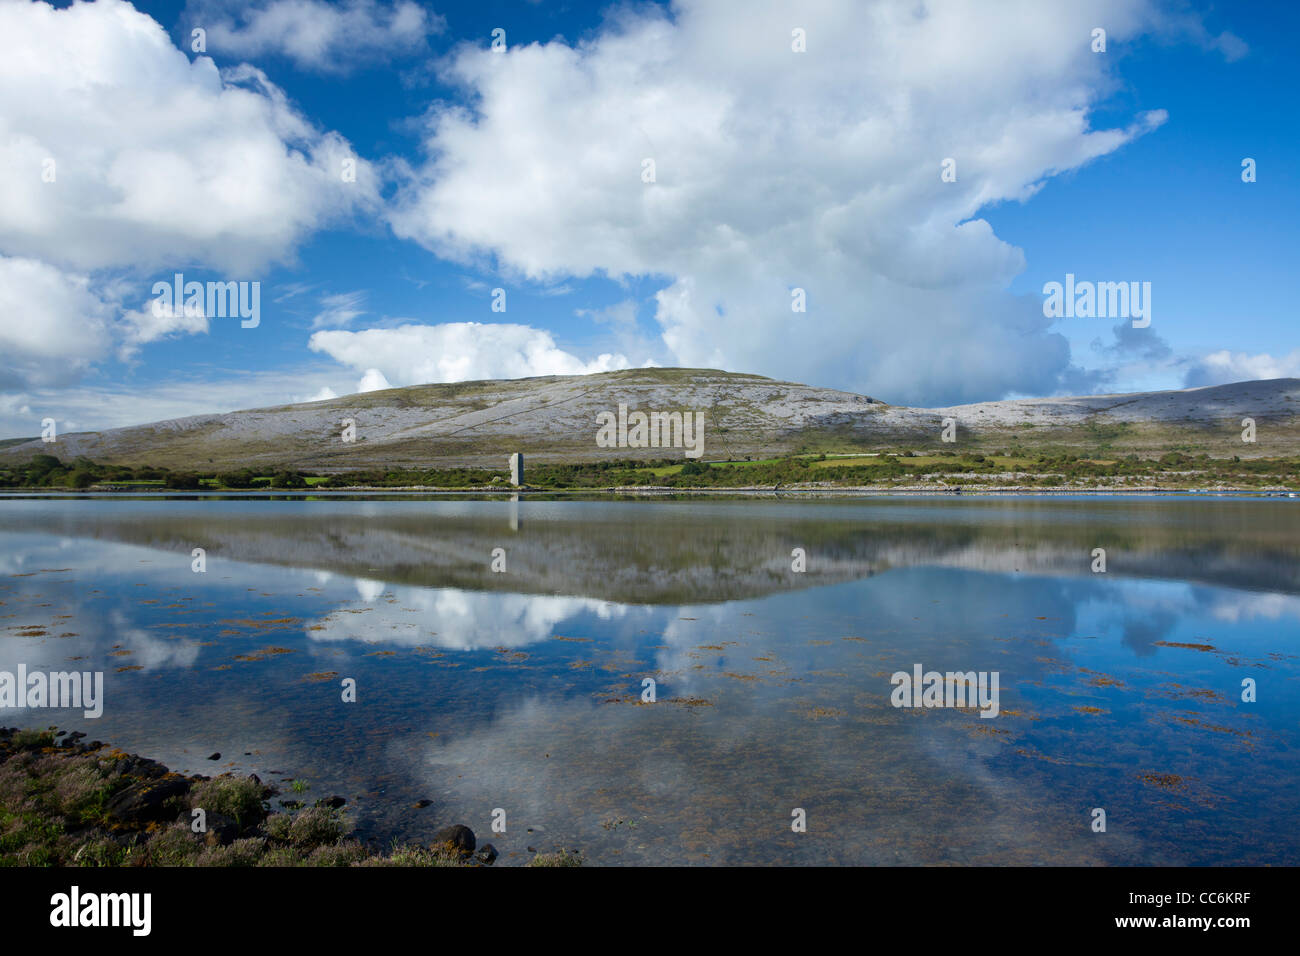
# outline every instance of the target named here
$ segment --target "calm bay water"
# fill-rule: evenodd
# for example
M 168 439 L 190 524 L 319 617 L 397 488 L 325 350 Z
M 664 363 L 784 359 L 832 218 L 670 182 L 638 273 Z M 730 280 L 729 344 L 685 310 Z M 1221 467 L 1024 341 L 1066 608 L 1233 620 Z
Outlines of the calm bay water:
M 268 781 L 308 780 L 307 799 L 342 794 L 361 837 L 425 841 L 444 824 L 467 823 L 511 864 L 560 846 L 579 849 L 589 863 L 1000 864 L 1300 864 L 1300 513 L 1295 502 L 1269 499 L 1069 498 L 782 500 L 235 499 L 0 499 L 0 670 L 103 670 L 106 702 L 99 720 L 68 710 L 0 709 L 2 725 L 75 729 L 185 772 L 255 772 Z M 924 670 L 998 672 L 1001 713 L 891 707 L 891 673 Z M 507 833 L 489 832 L 494 808 L 506 810 Z M 357 702 L 341 701 L 342 679 L 356 679 Z M 640 702 L 644 678 L 656 681 L 657 702 Z M 806 811 L 807 833 L 791 832 L 794 808 Z M 1107 832 L 1092 832 L 1093 808 L 1106 810 Z M 791 571 L 793 549 L 807 552 L 806 573 Z M 193 548 L 206 549 L 206 572 L 192 571 Z M 1094 548 L 1106 549 L 1106 573 L 1093 573 Z M 1258 700 L 1242 701 L 1242 680 L 1254 680 Z M 499 547 L 506 571 L 490 569 Z

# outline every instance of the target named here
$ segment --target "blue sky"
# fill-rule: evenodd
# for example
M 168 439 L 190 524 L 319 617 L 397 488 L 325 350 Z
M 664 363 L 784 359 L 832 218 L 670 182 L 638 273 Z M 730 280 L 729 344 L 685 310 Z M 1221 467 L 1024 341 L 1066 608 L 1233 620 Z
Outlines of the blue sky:
M 866 393 L 893 403 L 933 406 L 1006 397 L 1180 387 L 1300 374 L 1288 279 L 1297 256 L 1295 5 L 1113 0 L 990 4 L 905 0 L 862 3 L 426 3 L 413 0 L 202 0 L 3 5 L 0 17 L 0 161 L 0 347 L 0 436 L 35 435 L 47 415 L 69 431 L 327 397 L 383 386 L 658 365 L 711 366 Z M 1151 283 L 1151 326 L 1132 330 L 1124 317 L 1045 318 L 1042 287 L 1070 273 L 1082 280 Z M 153 314 L 152 285 L 179 272 L 189 281 L 260 282 L 260 319 L 254 329 L 226 316 Z M 1241 181 L 1244 157 L 1257 161 L 1257 182 Z M 356 183 L 339 177 L 345 159 L 357 162 Z M 804 289 L 807 311 L 791 311 L 793 289 Z M 942 181 L 941 163 L 955 159 L 956 182 Z M 1092 50 L 1095 27 L 1107 30 L 1105 52 Z M 493 289 L 505 290 L 505 312 L 493 311 Z M 505 31 L 503 52 L 489 49 L 496 28 Z M 192 50 L 194 28 L 204 28 L 204 51 Z

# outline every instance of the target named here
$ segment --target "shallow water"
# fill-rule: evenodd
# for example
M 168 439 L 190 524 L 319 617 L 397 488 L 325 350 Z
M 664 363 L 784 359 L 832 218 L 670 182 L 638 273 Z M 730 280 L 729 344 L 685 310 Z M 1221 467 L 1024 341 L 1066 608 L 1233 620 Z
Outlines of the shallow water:
M 577 848 L 590 863 L 928 864 L 932 863 L 1293 864 L 1300 862 L 1300 647 L 1300 511 L 1291 500 L 1132 498 L 487 501 L 389 497 L 379 500 L 0 499 L 0 670 L 103 670 L 106 704 L 98 720 L 72 710 L 0 709 L 0 724 L 71 728 L 187 772 L 254 771 L 267 780 L 307 780 L 306 799 L 341 794 L 362 837 L 425 841 L 443 824 L 462 821 L 516 864 L 542 849 Z M 997 672 L 1000 710 L 892 707 L 890 674 L 923 670 Z M 356 679 L 357 702 L 341 701 L 342 679 Z M 206 572 L 192 571 L 192 548 L 206 549 Z M 1106 549 L 1106 573 L 1092 572 L 1094 548 Z M 793 549 L 806 551 L 806 573 L 791 571 Z M 495 808 L 505 810 L 506 833 L 490 832 Z M 1106 810 L 1106 832 L 1092 832 L 1094 807 Z M 808 832 L 792 832 L 794 809 L 805 811 Z M 641 702 L 644 679 L 655 680 L 656 702 Z M 1242 701 L 1242 680 L 1255 681 L 1257 701 Z M 491 570 L 494 548 L 504 549 L 505 572 Z

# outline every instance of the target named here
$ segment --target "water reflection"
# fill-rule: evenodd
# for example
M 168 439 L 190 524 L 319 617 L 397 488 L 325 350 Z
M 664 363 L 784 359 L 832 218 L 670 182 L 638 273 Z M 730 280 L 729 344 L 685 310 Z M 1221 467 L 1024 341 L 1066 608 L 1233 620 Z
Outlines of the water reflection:
M 212 559 L 312 568 L 418 586 L 571 594 L 629 603 L 724 601 L 868 576 L 885 569 L 922 564 L 985 570 L 1075 575 L 1089 570 L 1094 548 L 1107 549 L 1109 573 L 1178 579 L 1260 590 L 1300 593 L 1300 542 L 1293 502 L 1255 499 L 934 499 L 849 501 L 703 501 L 676 503 L 652 501 L 298 501 L 4 500 L 0 521 L 6 531 L 121 541 L 189 557 L 192 547 L 203 546 Z M 509 574 L 492 574 L 489 557 L 494 546 L 507 550 Z M 807 575 L 790 574 L 793 548 L 808 552 Z M 526 527 L 514 516 L 527 511 Z
M 94 722 L 66 712 L 4 711 L 7 724 L 72 726 L 187 771 L 213 772 L 205 755 L 220 750 L 231 768 L 310 779 L 314 792 L 346 795 L 363 836 L 420 839 L 452 820 L 486 833 L 492 809 L 507 808 L 508 833 L 488 836 L 515 863 L 531 857 L 526 847 L 579 846 L 595 863 L 1296 863 L 1298 718 L 1296 512 L 1289 502 L 1024 501 L 819 503 L 731 502 L 0 502 L 0 669 L 88 667 L 106 671 L 106 714 Z M 1001 674 L 1001 716 L 983 721 L 974 711 L 893 709 L 888 675 L 915 665 Z M 1091 833 L 1089 809 L 1107 808 L 1109 833 Z M 358 704 L 340 702 L 341 678 L 357 679 Z M 1092 548 L 1107 547 L 1108 572 L 1090 572 Z M 192 547 L 207 548 L 208 572 L 190 571 Z M 808 573 L 792 573 L 790 551 L 807 550 Z M 808 833 L 790 831 L 794 807 L 808 812 Z M 489 569 L 494 547 L 509 555 L 505 574 Z M 1258 683 L 1258 702 L 1241 701 L 1242 679 Z M 657 702 L 641 702 L 645 679 L 655 680 Z

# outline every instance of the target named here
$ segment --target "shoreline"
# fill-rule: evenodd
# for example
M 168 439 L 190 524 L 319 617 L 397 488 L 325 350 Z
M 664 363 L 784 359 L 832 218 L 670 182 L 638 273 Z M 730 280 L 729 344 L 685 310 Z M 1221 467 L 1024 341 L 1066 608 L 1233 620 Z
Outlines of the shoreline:
M 335 795 L 311 803 L 280 799 L 283 810 L 271 809 L 270 800 L 281 795 L 279 788 L 262 782 L 255 774 L 183 775 L 150 758 L 128 753 L 97 740 L 84 743 L 85 733 L 0 727 L 0 866 L 340 866 L 459 867 L 492 866 L 499 854 L 491 844 L 479 845 L 472 830 L 460 824 L 440 828 L 428 846 L 396 842 L 387 850 L 351 837 L 352 825 L 344 811 L 347 801 Z M 581 856 L 564 850 L 537 854 L 527 866 L 578 866 Z
M 1057 497 L 1138 497 L 1169 496 L 1195 498 L 1219 497 L 1300 498 L 1300 491 L 1282 485 L 1256 488 L 1185 488 L 1148 485 L 1121 488 L 1006 486 L 981 487 L 961 486 L 829 486 L 817 485 L 706 487 L 639 486 L 564 488 L 523 487 L 504 489 L 498 486 L 477 488 L 420 486 L 359 486 L 323 489 L 128 489 L 0 489 L 0 499 L 61 498 L 102 500 L 112 498 L 248 499 L 375 496 L 480 496 L 503 497 L 536 496 L 574 497 L 589 496 L 716 496 L 765 497 L 800 496 L 917 497 L 990 497 L 1013 496 Z

